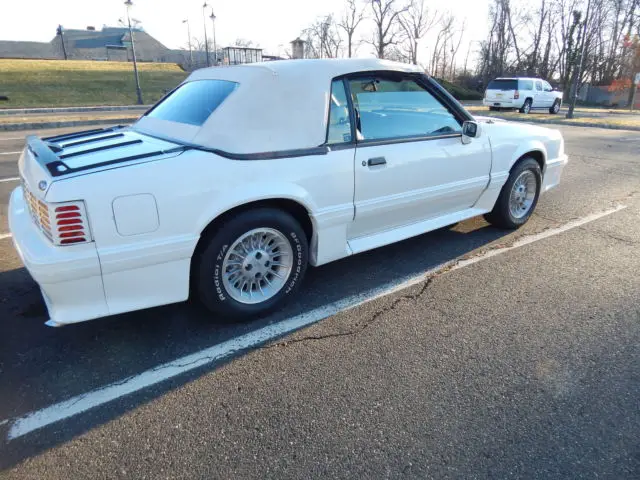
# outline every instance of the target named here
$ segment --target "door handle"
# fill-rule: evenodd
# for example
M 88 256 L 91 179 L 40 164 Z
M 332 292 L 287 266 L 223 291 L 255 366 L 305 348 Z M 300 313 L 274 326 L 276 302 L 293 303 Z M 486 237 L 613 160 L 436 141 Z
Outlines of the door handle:
M 375 166 L 382 165 L 386 164 L 386 160 L 385 157 L 376 157 L 374 158 L 370 158 L 367 163 L 368 166 Z

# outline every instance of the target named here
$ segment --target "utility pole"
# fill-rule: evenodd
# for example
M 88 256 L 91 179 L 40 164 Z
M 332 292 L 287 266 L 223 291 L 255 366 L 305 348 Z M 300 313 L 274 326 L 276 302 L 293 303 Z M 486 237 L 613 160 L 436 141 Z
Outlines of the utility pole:
M 181 23 L 185 23 L 187 24 L 188 34 L 188 45 L 189 49 L 190 67 L 193 68 L 193 53 L 191 40 L 190 25 L 188 18 Z
M 214 66 L 218 66 L 218 60 L 216 40 L 216 36 L 215 23 L 216 17 L 212 9 L 210 17 L 212 21 L 213 29 L 213 46 L 214 62 Z
M 60 37 L 62 48 L 64 59 L 67 60 L 68 58 L 65 45 L 63 34 L 63 29 L 62 25 L 58 25 L 57 29 L 57 33 Z
M 143 105 L 143 101 L 142 94 L 140 86 L 139 77 L 137 66 L 137 60 L 135 50 L 135 45 L 133 32 L 131 24 L 130 13 L 130 9 L 133 5 L 132 0 L 126 0 L 125 4 L 127 8 L 127 16 L 128 26 L 132 48 L 132 53 L 134 69 L 135 80 L 136 86 L 137 102 L 139 105 Z
M 207 67 L 210 67 L 210 61 L 209 50 L 207 34 L 206 17 L 206 13 L 205 11 L 208 6 L 207 2 L 206 1 L 203 5 L 203 11 L 204 31 L 205 45 L 206 59 Z
M 572 86 L 570 96 L 570 104 L 569 109 L 566 115 L 566 119 L 572 119 L 578 96 L 578 89 L 580 78 L 582 74 L 582 70 L 585 52 L 587 30 L 590 10 L 591 0 L 587 0 L 587 8 L 583 28 L 581 51 L 579 63 Z

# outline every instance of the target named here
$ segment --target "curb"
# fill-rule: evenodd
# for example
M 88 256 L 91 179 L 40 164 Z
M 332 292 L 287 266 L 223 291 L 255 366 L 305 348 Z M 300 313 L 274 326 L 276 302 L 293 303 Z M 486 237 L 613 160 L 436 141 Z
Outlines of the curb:
M 127 106 L 95 106 L 73 107 L 62 107 L 40 108 L 27 108 L 5 109 L 0 109 L 0 115 L 22 115 L 29 114 L 52 113 L 71 113 L 94 112 L 125 111 L 133 110 L 131 111 L 145 110 L 149 109 L 152 105 L 131 105 Z
M 97 119 L 89 120 L 67 121 L 47 122 L 25 123 L 20 123 L 0 124 L 0 131 L 15 131 L 24 130 L 47 129 L 67 127 L 96 125 L 113 124 L 129 124 L 136 120 L 136 118 L 129 117 L 127 118 Z

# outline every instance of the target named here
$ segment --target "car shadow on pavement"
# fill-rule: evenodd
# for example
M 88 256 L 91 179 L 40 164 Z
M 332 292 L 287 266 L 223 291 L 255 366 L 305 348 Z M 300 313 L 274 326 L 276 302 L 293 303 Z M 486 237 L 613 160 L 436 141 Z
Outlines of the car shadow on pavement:
M 45 327 L 46 311 L 37 286 L 23 268 L 0 273 L 0 433 L 0 470 L 7 469 L 23 460 L 55 446 L 138 407 L 224 363 L 210 364 L 191 372 L 31 433 L 7 443 L 6 436 L 13 420 L 29 413 L 121 380 L 162 364 L 324 305 L 383 286 L 391 281 L 416 275 L 503 238 L 510 232 L 489 227 L 482 219 L 473 219 L 460 225 L 446 228 L 310 270 L 296 299 L 280 311 L 262 319 L 240 324 L 217 320 L 195 301 L 149 309 L 59 328 Z

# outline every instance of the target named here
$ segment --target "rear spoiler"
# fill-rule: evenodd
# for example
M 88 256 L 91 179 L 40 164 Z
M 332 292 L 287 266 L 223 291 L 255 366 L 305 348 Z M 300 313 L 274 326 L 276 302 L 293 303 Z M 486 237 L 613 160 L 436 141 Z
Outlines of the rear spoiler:
M 48 137 L 42 139 L 35 135 L 31 135 L 26 138 L 27 147 L 41 166 L 47 170 L 53 178 L 85 170 L 93 169 L 114 164 L 182 151 L 188 148 L 184 146 L 163 150 L 141 153 L 141 154 L 111 159 L 103 162 L 73 168 L 64 162 L 65 158 L 88 154 L 113 148 L 142 143 L 139 139 L 122 142 L 94 148 L 88 148 L 82 151 L 64 154 L 64 148 L 121 137 L 125 137 L 123 133 L 114 133 L 125 126 L 117 126 L 112 128 L 95 129 L 63 135 Z M 83 137 L 93 137 L 88 139 Z

